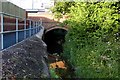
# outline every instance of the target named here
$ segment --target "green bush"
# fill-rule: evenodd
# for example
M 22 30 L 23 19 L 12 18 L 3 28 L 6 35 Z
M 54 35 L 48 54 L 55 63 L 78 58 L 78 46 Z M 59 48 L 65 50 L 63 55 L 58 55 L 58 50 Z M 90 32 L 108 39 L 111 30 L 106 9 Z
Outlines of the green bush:
M 55 69 L 51 68 L 50 67 L 50 72 L 51 78 L 60 78 L 56 73 Z
M 119 4 L 118 2 L 100 2 L 88 3 L 76 2 L 75 5 L 70 7 L 70 12 L 67 14 L 71 17 L 64 23 L 66 24 L 67 22 L 67 24 L 70 28 L 65 38 L 66 40 L 64 46 L 64 51 L 62 54 L 63 58 L 67 61 L 66 62 L 74 66 L 75 72 L 75 76 L 73 77 L 88 78 L 119 78 L 119 72 L 118 70 L 120 66 L 119 67 L 120 53 L 120 23 L 118 22 L 119 20 L 118 18 L 120 15 L 118 14 Z

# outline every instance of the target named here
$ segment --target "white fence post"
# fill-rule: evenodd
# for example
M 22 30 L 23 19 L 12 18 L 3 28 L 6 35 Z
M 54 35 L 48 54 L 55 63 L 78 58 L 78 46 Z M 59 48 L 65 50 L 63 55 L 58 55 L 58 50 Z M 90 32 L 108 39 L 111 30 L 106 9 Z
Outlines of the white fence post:
M 39 26 L 39 22 L 38 20 L 37 32 L 38 34 L 39 31 L 38 30 Z
M 40 21 L 39 31 L 40 31 L 42 24 L 41 26 L 41 21 Z
M 16 18 L 16 44 L 18 41 L 18 18 Z
M 31 20 L 29 20 L 30 25 L 29 26 L 29 36 L 31 36 Z
M 26 39 L 26 19 L 24 19 L 24 39 Z
M 39 32 L 39 20 L 38 23 L 37 32 Z
M 38 21 L 36 23 L 36 29 L 35 27 L 36 33 L 37 33 Z
M 33 24 L 34 22 L 33 27 L 33 36 L 35 33 L 35 28 L 36 22 L 34 20 Z
M 4 24 L 3 26 L 4 20 L 4 14 L 1 14 L 1 49 L 5 48 L 4 47 L 3 42 L 3 34 Z

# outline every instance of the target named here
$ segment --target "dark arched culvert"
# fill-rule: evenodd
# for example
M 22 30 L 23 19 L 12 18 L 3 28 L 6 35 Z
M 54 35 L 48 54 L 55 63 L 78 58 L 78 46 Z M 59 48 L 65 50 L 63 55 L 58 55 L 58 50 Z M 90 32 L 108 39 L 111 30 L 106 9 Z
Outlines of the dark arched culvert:
M 62 45 L 65 41 L 65 36 L 67 32 L 67 30 L 66 29 L 56 28 L 54 29 L 52 29 L 46 32 L 45 31 L 44 37 L 44 41 L 47 45 L 47 51 L 51 54 L 56 53 L 61 54 L 59 53 L 63 52 L 63 46 Z

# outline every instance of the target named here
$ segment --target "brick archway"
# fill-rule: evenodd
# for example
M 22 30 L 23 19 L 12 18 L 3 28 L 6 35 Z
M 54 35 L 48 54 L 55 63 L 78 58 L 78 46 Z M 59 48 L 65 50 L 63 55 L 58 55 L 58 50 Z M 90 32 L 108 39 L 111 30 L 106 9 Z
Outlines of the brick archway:
M 48 29 L 46 29 L 45 33 L 46 33 L 52 30 L 57 29 L 63 29 L 67 31 L 69 30 L 67 29 L 69 28 L 65 27 L 55 26 L 57 27 L 52 27 Z

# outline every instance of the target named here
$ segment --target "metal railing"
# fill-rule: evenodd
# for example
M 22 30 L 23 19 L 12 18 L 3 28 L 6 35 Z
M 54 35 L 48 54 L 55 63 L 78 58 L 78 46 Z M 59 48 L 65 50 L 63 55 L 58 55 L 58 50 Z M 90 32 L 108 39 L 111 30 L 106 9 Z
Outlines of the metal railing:
M 11 46 L 31 36 L 39 32 L 42 27 L 41 28 L 42 23 L 41 19 L 40 21 L 34 21 L 29 19 L 23 18 L 9 14 L 1 12 L 0 13 L 0 50 L 7 48 L 10 46 Z

